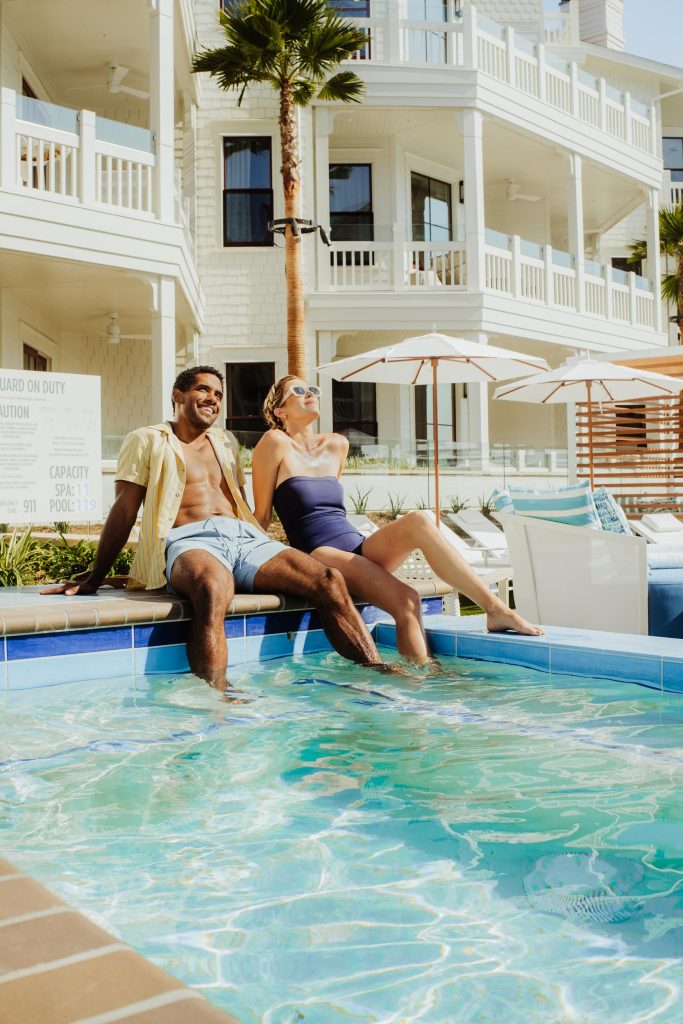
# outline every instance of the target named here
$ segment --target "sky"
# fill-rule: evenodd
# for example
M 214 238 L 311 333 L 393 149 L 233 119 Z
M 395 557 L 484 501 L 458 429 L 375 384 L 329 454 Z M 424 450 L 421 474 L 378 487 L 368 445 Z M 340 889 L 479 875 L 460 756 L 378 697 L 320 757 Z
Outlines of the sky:
M 625 51 L 683 68 L 683 0 L 625 0 L 624 13 Z

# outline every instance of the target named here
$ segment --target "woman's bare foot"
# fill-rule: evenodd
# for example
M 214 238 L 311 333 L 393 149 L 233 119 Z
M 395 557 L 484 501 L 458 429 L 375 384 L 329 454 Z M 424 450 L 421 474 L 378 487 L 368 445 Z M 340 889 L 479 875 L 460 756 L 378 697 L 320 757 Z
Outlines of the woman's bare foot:
M 493 609 L 487 613 L 487 631 L 492 632 L 514 631 L 519 634 L 534 636 L 543 635 L 544 631 L 540 626 L 533 625 L 528 622 L 512 609 L 504 605 Z

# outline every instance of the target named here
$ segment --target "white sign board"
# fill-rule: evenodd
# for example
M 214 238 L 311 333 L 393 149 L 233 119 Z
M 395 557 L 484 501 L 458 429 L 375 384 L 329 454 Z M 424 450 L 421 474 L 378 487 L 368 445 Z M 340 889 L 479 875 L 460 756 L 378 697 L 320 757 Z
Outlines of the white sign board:
M 0 369 L 0 522 L 14 524 L 98 521 L 101 517 L 101 420 L 100 377 L 94 376 Z

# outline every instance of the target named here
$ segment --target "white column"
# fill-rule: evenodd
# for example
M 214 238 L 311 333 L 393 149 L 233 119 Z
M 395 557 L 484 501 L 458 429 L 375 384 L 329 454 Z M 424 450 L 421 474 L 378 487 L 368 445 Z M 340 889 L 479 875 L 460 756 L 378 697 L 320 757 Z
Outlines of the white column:
M 468 383 L 466 404 L 467 440 L 473 447 L 471 454 L 475 467 L 478 462 L 479 454 L 481 454 L 481 467 L 482 473 L 489 468 L 489 408 L 488 385 Z M 487 344 L 488 336 L 481 332 L 468 332 L 463 335 L 470 340 L 482 344 Z
M 330 226 L 329 182 L 329 136 L 332 130 L 333 115 L 331 111 L 319 107 L 314 111 L 315 155 L 315 222 L 329 232 Z M 317 279 L 316 286 L 318 291 L 330 291 L 330 250 L 315 234 Z
M 317 378 L 317 382 L 321 389 L 320 404 L 320 416 L 318 424 L 320 432 L 331 432 L 333 428 L 332 392 L 333 382 L 329 376 L 320 374 Z M 334 357 L 336 344 L 334 334 L 329 331 L 319 331 L 317 339 L 317 365 L 331 363 Z
M 0 185 L 4 188 L 13 188 L 19 185 L 17 169 L 16 140 L 16 94 L 14 90 L 3 87 L 1 92 L 0 111 Z
M 570 153 L 569 158 L 568 191 L 568 228 L 569 248 L 575 264 L 575 290 L 576 308 L 578 312 L 585 312 L 585 304 L 584 282 L 585 274 L 585 255 L 582 168 L 582 159 L 578 154 Z
M 176 373 L 175 283 L 172 277 L 160 276 L 152 282 L 152 374 L 152 413 L 154 422 L 160 422 L 172 415 L 171 392 Z
M 78 187 L 78 195 L 83 204 L 90 205 L 102 198 L 98 193 L 101 188 L 97 185 L 95 148 L 96 132 L 96 116 L 94 112 L 82 109 L 79 113 Z
M 647 262 L 647 276 L 651 279 L 654 295 L 655 328 L 658 332 L 662 331 L 661 265 L 659 226 L 659 192 L 655 189 L 649 189 L 646 210 L 646 236 L 648 257 Z
M 174 183 L 174 57 L 173 0 L 148 0 L 150 14 L 150 126 L 155 138 L 154 203 L 154 211 L 159 219 L 168 222 L 175 222 Z
M 467 289 L 471 291 L 482 291 L 485 284 L 485 218 L 484 195 L 483 134 L 483 116 L 478 110 L 467 109 L 462 112 L 462 127 L 464 146 L 464 171 L 465 239 L 467 274 Z

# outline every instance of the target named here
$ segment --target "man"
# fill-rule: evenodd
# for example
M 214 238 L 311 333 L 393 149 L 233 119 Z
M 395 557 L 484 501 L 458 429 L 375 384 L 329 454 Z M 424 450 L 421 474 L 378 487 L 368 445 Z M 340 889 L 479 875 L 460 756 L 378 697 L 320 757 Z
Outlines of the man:
M 338 571 L 328 569 L 307 555 L 269 539 L 260 528 L 238 490 L 233 473 L 236 455 L 224 431 L 214 427 L 223 397 L 223 378 L 219 371 L 207 365 L 189 368 L 177 376 L 172 393 L 174 420 L 134 431 L 125 437 L 117 465 L 115 501 L 104 524 L 92 570 L 84 580 L 63 584 L 44 593 L 94 594 L 130 535 L 141 503 L 145 502 L 136 556 L 130 570 L 129 589 L 155 589 L 167 584 L 168 589 L 191 601 L 193 613 L 188 651 L 192 671 L 218 689 L 226 689 L 227 648 L 223 621 L 235 591 L 285 592 L 315 604 L 322 624 L 334 648 L 345 657 L 364 664 L 379 664 L 381 659 Z

